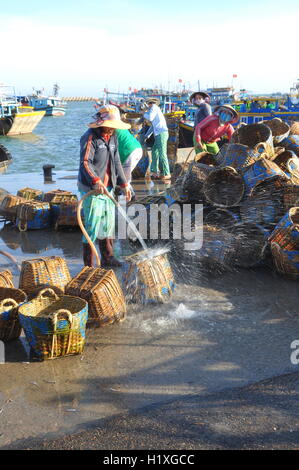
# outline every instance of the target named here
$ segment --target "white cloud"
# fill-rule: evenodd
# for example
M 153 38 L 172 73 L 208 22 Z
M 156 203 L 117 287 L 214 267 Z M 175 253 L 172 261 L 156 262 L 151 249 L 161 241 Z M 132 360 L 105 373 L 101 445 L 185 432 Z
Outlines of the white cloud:
M 289 14 L 282 17 L 274 17 L 252 23 L 245 19 L 237 22 L 210 24 L 190 20 L 190 24 L 181 24 L 179 20 L 168 25 L 162 22 L 149 25 L 145 23 L 143 31 L 131 29 L 125 34 L 119 34 L 114 30 L 83 26 L 59 26 L 36 20 L 3 17 L 0 21 L 0 42 L 5 45 L 1 53 L 1 71 L 0 80 L 15 84 L 17 89 L 25 93 L 30 91 L 32 86 L 50 88 L 56 80 L 60 84 L 64 95 L 76 94 L 87 95 L 98 94 L 107 84 L 111 90 L 125 90 L 129 86 L 137 87 L 158 84 L 166 86 L 169 81 L 175 85 L 180 77 L 195 88 L 199 79 L 202 87 L 215 85 L 222 86 L 230 84 L 233 72 L 238 74 L 237 84 L 258 91 L 286 91 L 299 74 L 294 54 L 294 47 L 297 42 L 297 24 L 296 15 Z

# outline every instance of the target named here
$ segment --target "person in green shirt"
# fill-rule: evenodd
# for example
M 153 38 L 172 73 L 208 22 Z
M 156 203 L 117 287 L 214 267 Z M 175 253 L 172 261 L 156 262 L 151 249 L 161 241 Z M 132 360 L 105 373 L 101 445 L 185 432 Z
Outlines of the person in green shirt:
M 118 150 L 124 173 L 130 189 L 133 195 L 134 194 L 133 189 L 131 185 L 132 172 L 138 163 L 141 158 L 143 153 L 141 145 L 135 137 L 131 133 L 129 130 L 116 129 L 115 133 L 117 137 L 118 143 Z

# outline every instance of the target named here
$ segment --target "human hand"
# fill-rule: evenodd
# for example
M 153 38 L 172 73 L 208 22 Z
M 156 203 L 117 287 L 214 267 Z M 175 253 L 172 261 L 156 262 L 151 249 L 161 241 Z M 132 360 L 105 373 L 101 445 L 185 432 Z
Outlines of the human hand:
M 105 192 L 105 188 L 102 182 L 100 181 L 96 182 L 93 186 L 93 189 L 98 193 L 96 194 L 100 194 L 103 195 Z
M 130 187 L 126 187 L 123 189 L 123 193 L 125 197 L 127 202 L 130 202 L 132 197 L 132 194 L 130 189 L 128 188 Z
M 203 150 L 203 149 L 200 143 L 196 143 L 195 145 L 195 149 L 199 151 L 200 152 L 204 151 Z

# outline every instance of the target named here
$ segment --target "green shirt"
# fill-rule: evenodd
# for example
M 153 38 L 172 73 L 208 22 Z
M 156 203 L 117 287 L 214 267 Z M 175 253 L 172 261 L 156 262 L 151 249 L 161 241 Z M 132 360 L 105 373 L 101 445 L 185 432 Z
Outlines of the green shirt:
M 131 153 L 138 148 L 141 148 L 141 145 L 137 140 L 130 132 L 131 131 L 127 130 L 116 129 L 116 134 L 118 141 L 118 148 L 120 159 L 122 164 L 126 161 Z

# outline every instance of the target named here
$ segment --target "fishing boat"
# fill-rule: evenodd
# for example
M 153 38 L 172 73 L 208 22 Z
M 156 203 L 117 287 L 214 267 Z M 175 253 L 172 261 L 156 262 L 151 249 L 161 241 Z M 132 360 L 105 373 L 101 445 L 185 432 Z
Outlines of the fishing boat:
M 33 107 L 35 111 L 45 111 L 45 116 L 63 116 L 65 115 L 67 103 L 60 98 L 58 96 L 59 87 L 56 83 L 53 88 L 53 96 L 43 96 L 42 93 L 43 90 L 35 90 L 34 88 L 34 93 L 32 95 L 24 96 L 17 97 L 24 107 L 25 106 Z
M 254 96 L 240 102 L 233 103 L 234 108 L 238 111 L 240 118 L 239 123 L 251 124 L 275 118 L 279 118 L 291 125 L 293 121 L 299 120 L 299 103 L 294 101 L 294 96 L 288 94 L 287 96 L 269 97 Z
M 46 116 L 64 116 L 66 111 L 66 103 L 61 99 L 56 97 L 48 96 L 50 97 L 30 95 L 32 96 L 20 97 L 21 101 L 24 106 L 28 108 L 28 107 L 32 107 L 36 111 L 44 111 Z
M 43 117 L 45 115 L 45 111 L 34 111 L 32 107 L 26 106 L 22 106 L 17 99 L 14 88 L 9 86 L 0 85 L 0 134 L 10 136 L 31 133 Z

